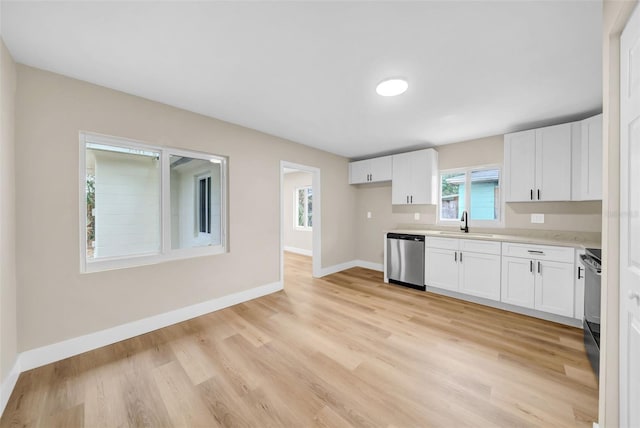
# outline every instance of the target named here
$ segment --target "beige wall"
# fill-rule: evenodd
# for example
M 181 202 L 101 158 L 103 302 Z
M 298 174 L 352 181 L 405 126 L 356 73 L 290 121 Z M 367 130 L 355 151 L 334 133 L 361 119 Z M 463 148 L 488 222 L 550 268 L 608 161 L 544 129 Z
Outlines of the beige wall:
M 312 185 L 312 174 L 307 172 L 292 172 L 284 175 L 283 188 L 283 204 L 284 222 L 283 226 L 284 238 L 284 246 L 303 250 L 312 251 L 312 230 L 301 230 L 295 227 L 294 207 L 296 206 L 296 196 L 295 194 L 296 188 L 304 187 Z
M 383 263 L 383 234 L 385 230 L 401 227 L 433 227 L 437 220 L 437 209 L 435 205 L 412 206 L 391 206 L 391 187 L 390 183 L 372 185 L 357 185 L 356 201 L 357 259 L 378 263 Z M 598 201 L 582 202 L 507 203 L 505 209 L 505 229 L 518 229 L 590 232 L 599 233 L 601 229 L 602 203 Z M 500 135 L 437 147 L 439 155 L 439 166 L 440 170 L 494 164 L 503 164 L 504 137 Z M 545 213 L 545 224 L 532 224 L 530 218 L 532 213 Z M 415 221 L 414 216 L 416 212 L 420 213 L 420 219 Z M 372 212 L 372 219 L 367 219 L 367 212 Z
M 280 210 L 280 161 L 284 160 L 320 168 L 322 190 L 322 266 L 327 267 L 355 259 L 355 248 L 352 236 L 356 190 L 348 185 L 347 159 L 252 130 L 62 76 L 19 65 L 16 110 L 16 163 L 18 224 L 17 267 L 19 284 L 18 349 L 23 351 L 107 328 L 279 280 Z M 80 130 L 125 137 L 155 144 L 215 153 L 229 157 L 229 220 L 230 250 L 228 254 L 175 261 L 149 266 L 81 275 L 79 269 L 78 134 Z
M 16 239 L 15 228 L 16 224 L 15 207 L 15 168 L 14 164 L 15 152 L 14 125 L 15 92 L 16 88 L 16 66 L 3 41 L 0 38 L 0 191 L 0 383 L 5 380 L 15 362 L 17 351 L 16 300 L 16 287 L 15 253 Z
M 600 373 L 600 390 L 599 421 L 601 427 L 617 427 L 619 423 L 619 247 L 619 225 L 620 207 L 619 190 L 620 168 L 620 109 L 620 59 L 619 55 L 620 41 L 620 34 L 637 1 L 613 1 L 605 0 L 603 7 L 603 176 L 602 239 L 603 263 L 601 312 L 602 325 Z

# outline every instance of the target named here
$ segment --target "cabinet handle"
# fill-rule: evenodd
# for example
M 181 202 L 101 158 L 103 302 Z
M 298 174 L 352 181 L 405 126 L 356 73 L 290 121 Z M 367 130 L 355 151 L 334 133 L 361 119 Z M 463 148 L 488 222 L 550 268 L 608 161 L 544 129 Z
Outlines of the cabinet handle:
M 539 250 L 527 250 L 527 252 L 531 254 L 535 254 L 544 255 L 544 252 Z
M 538 274 L 541 274 L 541 263 L 539 260 L 537 263 L 537 270 Z
M 533 200 L 533 189 L 530 189 L 530 200 Z
M 540 200 L 540 189 L 537 189 L 537 199 Z
M 454 252 L 454 261 L 457 262 L 458 261 L 457 258 L 457 252 Z
M 533 262 L 534 261 L 530 260 L 530 273 L 533 273 Z
M 413 203 L 413 197 L 411 194 L 410 198 L 410 202 Z
M 407 205 L 409 202 L 409 197 L 407 194 Z
M 369 181 L 372 181 L 372 174 L 369 174 Z
M 460 259 L 461 264 L 463 260 L 463 254 L 461 251 L 459 257 Z
M 582 279 L 584 278 L 581 276 L 582 267 L 578 266 L 578 278 L 579 280 Z

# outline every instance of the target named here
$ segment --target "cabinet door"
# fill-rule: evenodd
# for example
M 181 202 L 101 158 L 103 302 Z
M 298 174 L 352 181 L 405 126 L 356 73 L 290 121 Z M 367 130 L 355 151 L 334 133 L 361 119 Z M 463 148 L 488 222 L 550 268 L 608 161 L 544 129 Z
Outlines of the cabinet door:
M 460 291 L 464 293 L 493 300 L 500 301 L 501 293 L 501 257 L 497 255 L 466 252 L 461 252 L 460 259 Z
M 368 182 L 369 166 L 369 160 L 362 160 L 364 161 L 349 162 L 349 184 L 357 184 L 364 183 Z
M 429 255 L 429 269 L 430 281 L 429 286 L 455 291 L 458 291 L 458 275 L 459 271 L 458 254 L 456 250 L 434 248 L 430 248 Z
M 384 157 L 374 158 L 369 160 L 371 179 L 371 182 L 375 182 L 388 181 L 392 179 L 392 156 L 386 156 Z
M 584 120 L 581 125 L 580 176 L 581 189 L 580 200 L 602 200 L 602 158 L 603 154 L 602 137 L 602 115 L 598 115 L 591 118 Z
M 411 184 L 410 199 L 412 204 L 437 204 L 437 192 L 434 191 L 438 180 L 437 173 L 437 151 L 430 149 L 413 152 L 410 158 L 411 166 Z
M 536 182 L 534 200 L 547 201 L 571 201 L 571 123 L 536 129 L 536 145 L 535 149 L 536 163 Z
M 502 257 L 501 302 L 529 308 L 534 308 L 534 300 L 535 278 L 533 270 L 533 260 L 520 258 L 508 257 Z
M 564 316 L 573 317 L 574 313 L 574 288 L 573 263 L 562 263 L 550 261 L 536 261 L 536 266 L 535 309 Z
M 505 200 L 508 202 L 532 201 L 532 193 L 535 186 L 535 130 L 526 131 L 505 135 L 504 157 L 505 173 L 505 187 L 506 191 Z
M 411 184 L 411 153 L 402 153 L 404 154 L 393 155 L 392 160 L 392 204 L 399 205 L 408 204 L 408 198 L 412 189 Z

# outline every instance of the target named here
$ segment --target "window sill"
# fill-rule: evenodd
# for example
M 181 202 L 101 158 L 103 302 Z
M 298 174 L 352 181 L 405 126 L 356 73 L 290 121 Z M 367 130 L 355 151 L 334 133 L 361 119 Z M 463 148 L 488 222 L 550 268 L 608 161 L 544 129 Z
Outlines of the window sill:
M 225 253 L 226 249 L 222 246 L 208 246 L 206 247 L 187 248 L 178 250 L 173 250 L 167 253 L 150 254 L 113 258 L 106 258 L 94 260 L 81 260 L 81 273 L 92 273 L 129 268 L 158 264 L 171 261 L 199 257 L 221 254 Z

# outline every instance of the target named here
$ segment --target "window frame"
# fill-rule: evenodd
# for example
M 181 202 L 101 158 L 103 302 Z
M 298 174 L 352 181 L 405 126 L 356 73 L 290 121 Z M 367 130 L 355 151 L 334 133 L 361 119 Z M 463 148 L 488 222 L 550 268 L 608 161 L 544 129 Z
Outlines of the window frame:
M 174 260 L 226 253 L 228 248 L 227 235 L 227 212 L 228 208 L 227 191 L 228 159 L 224 156 L 201 152 L 170 147 L 153 145 L 131 139 L 104 135 L 85 131 L 80 131 L 79 136 L 79 203 L 80 219 L 79 223 L 80 251 L 80 273 L 89 273 L 156 264 Z M 87 256 L 86 151 L 89 143 L 139 150 L 150 150 L 160 153 L 160 248 L 158 252 L 133 255 L 107 257 L 91 260 Z M 221 244 L 189 248 L 171 248 L 171 210 L 170 187 L 170 157 L 173 155 L 202 159 L 221 164 L 220 179 L 220 212 Z
M 437 224 L 444 226 L 458 227 L 460 223 L 460 219 L 444 219 L 441 217 L 442 213 L 442 176 L 448 174 L 465 173 L 465 206 L 469 216 L 468 223 L 468 227 L 505 228 L 504 218 L 505 212 L 505 207 L 503 179 L 503 166 L 500 164 L 486 164 L 476 166 L 439 170 L 437 213 Z M 472 219 L 471 210 L 471 173 L 474 171 L 481 171 L 484 170 L 499 170 L 499 187 L 500 192 L 499 211 L 499 218 L 496 220 L 476 220 Z
M 312 226 L 307 225 L 309 221 L 308 214 L 308 198 L 309 194 L 307 190 L 312 189 L 312 185 L 306 186 L 296 187 L 294 191 L 294 229 L 302 231 L 312 231 Z M 304 225 L 300 226 L 298 222 L 298 198 L 300 190 L 304 190 L 304 215 L 303 217 L 304 221 Z

